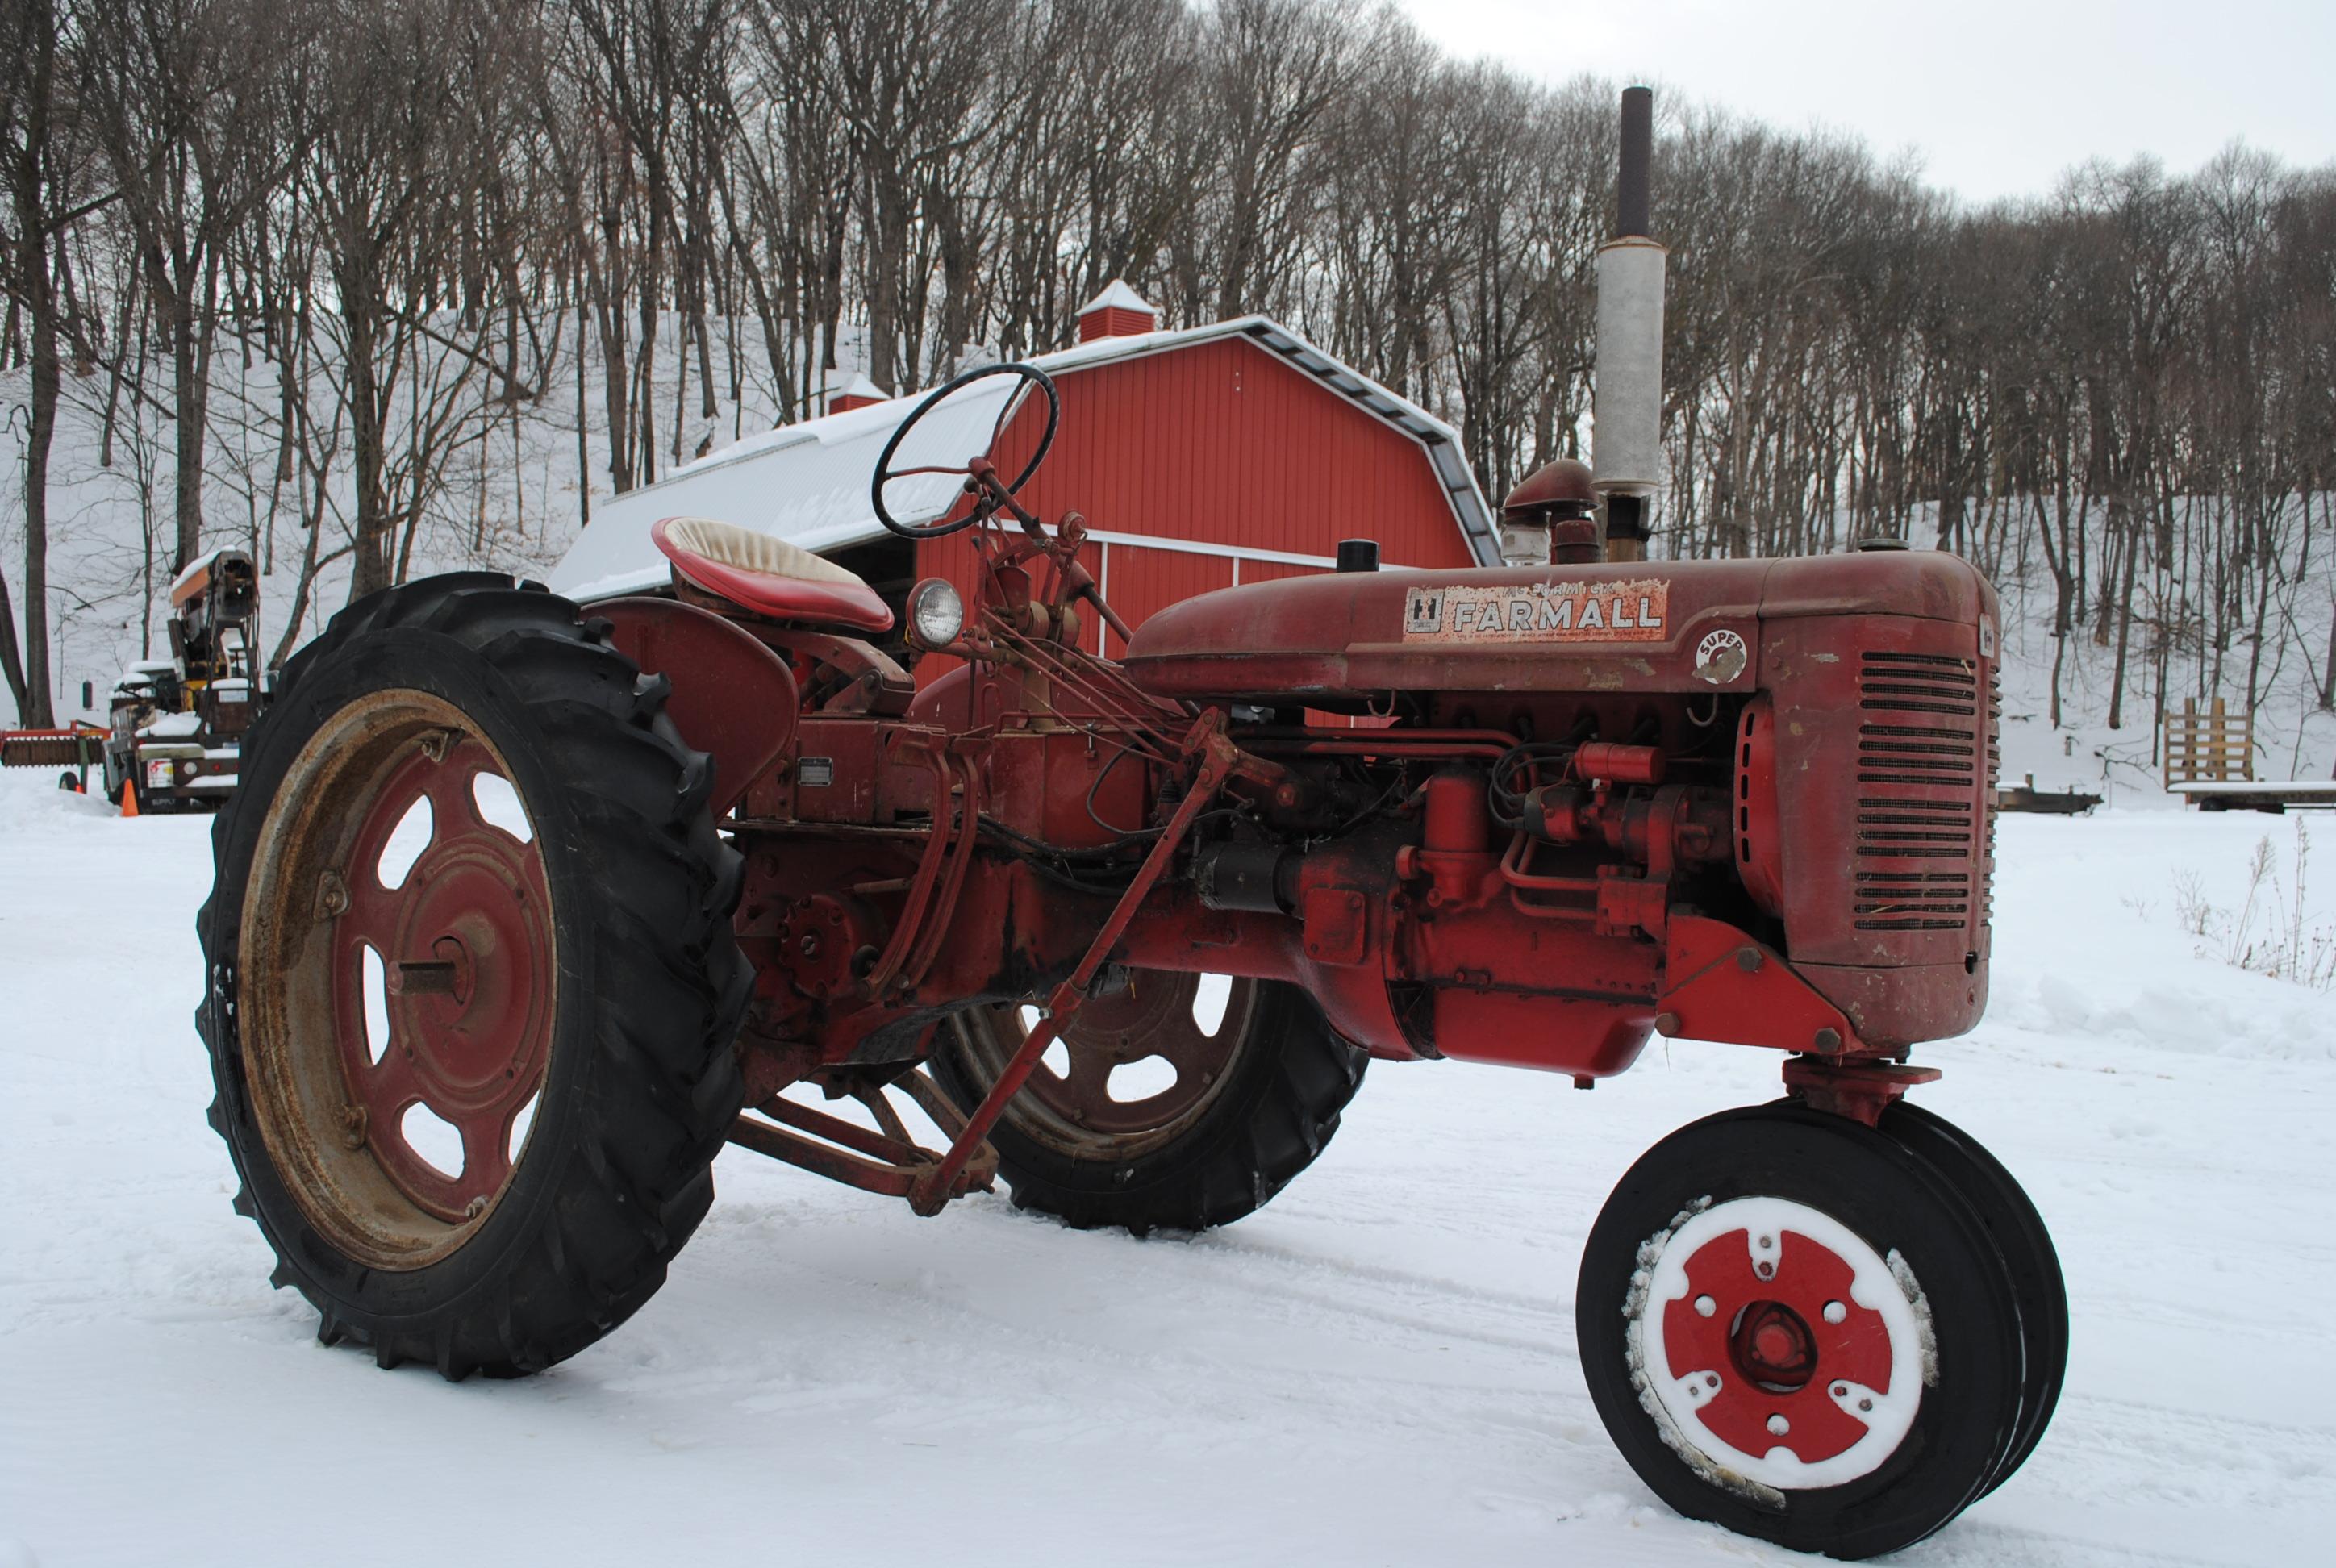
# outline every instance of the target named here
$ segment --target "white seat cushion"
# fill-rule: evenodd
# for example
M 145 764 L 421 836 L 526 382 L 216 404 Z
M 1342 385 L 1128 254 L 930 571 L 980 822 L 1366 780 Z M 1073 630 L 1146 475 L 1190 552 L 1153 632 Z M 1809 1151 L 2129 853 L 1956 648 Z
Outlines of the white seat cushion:
M 663 520 L 664 537 L 678 549 L 737 570 L 811 582 L 866 588 L 864 580 L 848 570 L 787 541 L 731 523 L 706 518 L 676 518 Z

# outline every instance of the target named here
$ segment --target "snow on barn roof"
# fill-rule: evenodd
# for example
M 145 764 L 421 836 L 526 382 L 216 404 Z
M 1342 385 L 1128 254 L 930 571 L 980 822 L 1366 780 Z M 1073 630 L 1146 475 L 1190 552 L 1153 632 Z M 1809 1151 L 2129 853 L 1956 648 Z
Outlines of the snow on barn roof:
M 579 600 L 599 599 L 658 588 L 668 580 L 667 564 L 650 541 L 649 529 L 659 518 L 706 516 L 762 531 L 819 553 L 884 537 L 870 504 L 869 485 L 881 449 L 924 393 L 797 423 L 747 438 L 603 504 L 550 576 L 553 590 Z M 1420 444 L 1435 472 L 1471 550 L 1481 564 L 1499 564 L 1497 531 L 1451 426 L 1336 360 L 1269 317 L 1251 316 L 1197 327 L 1105 337 L 1028 360 L 1052 375 L 1232 336 L 1243 336 Z M 905 445 L 895 464 L 958 463 L 986 447 L 1016 384 L 1000 377 L 979 383 L 935 410 Z M 887 492 L 894 515 L 911 524 L 944 514 L 959 494 L 959 482 L 949 475 L 901 479 Z

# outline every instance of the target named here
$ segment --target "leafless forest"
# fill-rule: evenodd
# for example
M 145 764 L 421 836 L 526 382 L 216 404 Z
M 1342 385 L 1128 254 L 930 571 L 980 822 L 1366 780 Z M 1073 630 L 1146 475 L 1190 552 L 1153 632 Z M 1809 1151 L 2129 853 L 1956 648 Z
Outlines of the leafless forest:
M 0 374 L 24 461 L 22 539 L 0 606 L 6 678 L 25 722 L 48 722 L 51 703 L 49 470 L 61 394 L 96 410 L 102 464 L 124 463 L 125 428 L 156 432 L 161 571 L 268 515 L 272 569 L 297 575 L 296 628 L 328 565 L 359 595 L 404 575 L 423 523 L 483 508 L 476 453 L 547 406 L 566 411 L 578 493 L 641 484 L 757 422 L 816 414 L 838 364 L 908 392 L 969 362 L 1064 345 L 1077 305 L 1119 275 L 1162 305 L 1170 326 L 1266 311 L 1458 425 L 1488 495 L 1581 440 L 1590 399 L 1592 255 L 1610 218 L 1615 84 L 1545 85 L 1443 56 L 1393 14 L 1323 0 L 10 0 L 0 10 L 0 119 L 6 122 Z M 1847 140 L 1777 130 L 1673 100 L 1658 128 L 1655 229 L 1673 250 L 1665 424 L 1673 469 L 1657 548 L 1676 556 L 1829 550 L 1863 533 L 1914 534 L 2049 594 L 2061 645 L 2088 637 L 2116 662 L 2110 721 L 2174 651 L 2234 700 L 2304 670 L 2322 706 L 2336 696 L 2336 651 L 2296 632 L 2298 594 L 2324 595 L 2336 484 L 2336 170 L 2297 170 L 2238 145 L 2194 174 L 2090 164 L 2024 202 L 1973 209 Z M 268 366 L 272 404 L 238 425 L 269 453 L 263 494 L 218 495 L 219 370 Z

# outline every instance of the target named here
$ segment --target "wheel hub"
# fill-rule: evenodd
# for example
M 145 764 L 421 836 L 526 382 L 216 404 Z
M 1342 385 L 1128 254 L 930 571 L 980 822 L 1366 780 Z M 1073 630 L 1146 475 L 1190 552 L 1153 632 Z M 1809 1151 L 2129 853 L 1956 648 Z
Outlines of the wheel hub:
M 365 1109 L 368 1143 L 394 1182 L 412 1201 L 444 1220 L 477 1215 L 509 1179 L 511 1127 L 540 1086 L 550 1036 L 550 909 L 540 852 L 533 844 L 484 821 L 477 803 L 476 780 L 500 767 L 482 741 L 467 736 L 421 747 L 390 770 L 366 810 L 346 870 L 347 909 L 332 921 L 338 1037 L 352 1101 Z M 381 871 L 383 853 L 419 802 L 428 803 L 431 838 L 393 888 Z M 447 1171 L 451 1148 L 425 1155 L 406 1132 L 405 1114 L 417 1104 L 452 1127 L 460 1142 L 460 1169 Z M 369 958 L 383 969 L 386 1044 L 364 994 Z
M 1645 1396 L 1658 1417 L 1719 1465 L 1763 1485 L 1786 1489 L 1835 1485 L 1873 1471 L 1903 1442 L 1921 1398 L 1924 1339 L 1912 1291 L 1874 1248 L 1830 1216 L 1806 1205 L 1773 1198 L 1747 1198 L 1707 1208 L 1650 1243 L 1657 1254 L 1644 1301 L 1633 1319 L 1650 1375 Z
M 1788 1306 L 1772 1300 L 1754 1302 L 1741 1311 L 1729 1344 L 1731 1360 L 1741 1378 L 1774 1392 L 1791 1392 L 1805 1387 L 1813 1375 L 1817 1352 L 1806 1323 Z

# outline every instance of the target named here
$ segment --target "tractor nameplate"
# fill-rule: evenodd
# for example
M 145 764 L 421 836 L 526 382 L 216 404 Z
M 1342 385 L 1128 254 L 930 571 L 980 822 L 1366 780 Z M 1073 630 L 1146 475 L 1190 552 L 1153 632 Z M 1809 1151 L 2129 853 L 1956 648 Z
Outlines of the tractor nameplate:
M 1652 578 L 1605 583 L 1577 581 L 1481 587 L 1447 584 L 1414 587 L 1406 594 L 1404 640 L 1435 642 L 1601 642 L 1662 640 L 1667 635 L 1668 582 Z

